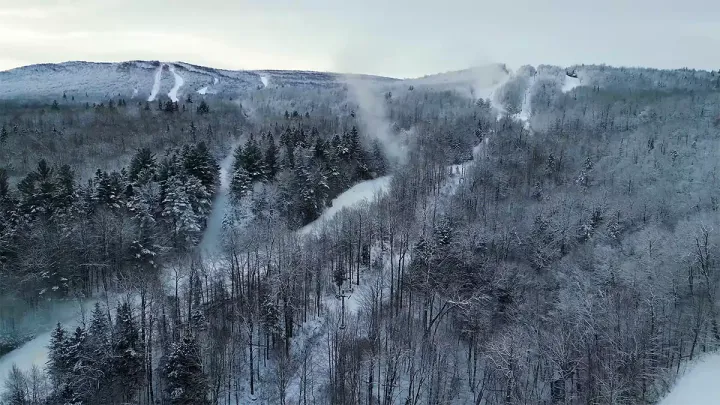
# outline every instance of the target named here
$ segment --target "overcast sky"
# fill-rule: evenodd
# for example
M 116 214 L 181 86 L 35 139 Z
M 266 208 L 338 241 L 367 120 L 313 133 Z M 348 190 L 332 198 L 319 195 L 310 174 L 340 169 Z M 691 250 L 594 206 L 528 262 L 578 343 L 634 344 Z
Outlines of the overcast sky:
M 496 0 L 173 0 L 0 0 L 0 70 L 29 64 L 72 60 L 117 61 L 136 59 L 189 62 L 214 67 L 234 69 L 304 69 L 379 74 L 398 77 L 411 77 L 463 68 L 488 62 L 503 62 L 514 68 L 524 64 L 547 64 L 603 63 L 618 65 L 720 69 L 720 1 L 716 0 Z

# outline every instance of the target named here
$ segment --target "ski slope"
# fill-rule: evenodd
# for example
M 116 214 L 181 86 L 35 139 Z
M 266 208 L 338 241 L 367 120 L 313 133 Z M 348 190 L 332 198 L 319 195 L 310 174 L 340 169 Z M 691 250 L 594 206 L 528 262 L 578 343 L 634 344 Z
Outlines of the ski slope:
M 581 80 L 578 78 L 576 78 L 565 75 L 565 76 L 562 88 L 562 93 L 566 93 L 571 91 L 577 87 L 581 86 Z
M 147 101 L 150 102 L 156 101 L 155 100 L 160 90 L 161 79 L 163 67 L 166 66 L 161 64 L 157 70 L 155 74 L 154 83 L 152 88 L 151 93 Z
M 322 226 L 326 222 L 331 220 L 342 209 L 351 207 L 364 201 L 370 201 L 377 193 L 383 193 L 389 188 L 391 176 L 386 176 L 362 182 L 355 185 L 332 200 L 332 205 L 325 210 L 318 219 L 302 228 L 297 232 L 302 235 L 306 235 Z
M 228 154 L 220 163 L 220 187 L 217 195 L 213 203 L 210 216 L 200 244 L 201 251 L 207 254 L 218 254 L 223 223 L 230 201 L 229 191 L 234 161 L 235 151 L 240 143 L 236 143 L 231 148 Z
M 5 390 L 5 381 L 15 363 L 21 371 L 27 372 L 31 370 L 34 365 L 43 369 L 48 361 L 48 348 L 52 332 L 54 325 L 48 331 L 39 334 L 31 340 L 0 358 L 0 395 Z M 68 331 L 74 331 L 75 328 L 83 323 L 83 315 L 87 318 L 91 312 L 96 300 L 89 300 L 81 303 L 77 303 L 65 309 L 56 315 L 56 323 L 59 322 Z
M 696 363 L 690 366 L 686 373 L 680 377 L 671 391 L 658 405 L 709 405 L 720 404 L 720 384 L 718 384 L 718 377 L 720 377 L 720 354 L 713 354 L 707 356 Z
M 529 78 L 528 86 L 524 94 L 520 112 L 518 113 L 517 118 L 523 123 L 525 130 L 530 130 L 530 125 L 529 121 L 532 115 L 531 102 L 532 91 L 533 91 L 536 80 L 536 75 Z
M 168 94 L 168 97 L 174 102 L 178 102 L 178 93 L 179 89 L 183 86 L 184 80 L 176 71 L 174 65 L 169 65 L 169 70 L 174 76 L 175 81 L 173 87 Z

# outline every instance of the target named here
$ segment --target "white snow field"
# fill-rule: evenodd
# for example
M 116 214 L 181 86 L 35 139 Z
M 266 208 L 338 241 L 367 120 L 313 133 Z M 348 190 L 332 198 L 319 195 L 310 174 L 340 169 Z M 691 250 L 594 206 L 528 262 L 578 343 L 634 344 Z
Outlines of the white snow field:
M 155 101 L 156 98 L 158 93 L 159 93 L 161 81 L 162 72 L 165 65 L 161 64 L 157 70 L 155 74 L 154 82 L 152 88 L 151 93 L 147 101 L 151 102 Z
M 565 76 L 562 88 L 562 92 L 565 93 L 572 91 L 575 88 L 581 86 L 581 82 L 580 78 L 576 78 L 565 75 Z
M 690 366 L 684 375 L 681 376 L 675 384 L 671 391 L 658 405 L 713 405 L 720 404 L 720 385 L 717 378 L 720 377 L 720 352 L 706 356 Z
M 260 76 L 260 79 L 263 85 L 263 87 L 267 87 L 269 82 L 269 80 L 267 76 Z
M 174 75 L 175 82 L 173 87 L 168 94 L 168 97 L 174 102 L 178 102 L 178 93 L 179 89 L 184 85 L 184 79 L 175 71 L 175 66 L 171 64 L 169 67 L 170 72 Z

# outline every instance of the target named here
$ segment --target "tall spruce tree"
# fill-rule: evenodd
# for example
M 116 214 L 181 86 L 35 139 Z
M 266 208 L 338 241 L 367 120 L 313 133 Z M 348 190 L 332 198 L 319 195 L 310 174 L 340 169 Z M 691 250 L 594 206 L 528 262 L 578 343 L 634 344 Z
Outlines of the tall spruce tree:
M 136 387 L 144 378 L 144 352 L 143 343 L 140 338 L 139 331 L 133 318 L 131 308 L 129 303 L 123 303 L 118 307 L 113 334 L 113 341 L 112 346 L 115 393 L 124 401 L 130 401 L 134 396 L 136 391 L 131 388 Z
M 185 333 L 180 342 L 173 345 L 172 350 L 168 357 L 163 371 L 166 381 L 166 396 L 170 404 L 175 405 L 206 405 L 210 403 L 207 398 L 209 389 L 206 377 L 203 372 L 199 346 L 193 336 L 189 332 Z

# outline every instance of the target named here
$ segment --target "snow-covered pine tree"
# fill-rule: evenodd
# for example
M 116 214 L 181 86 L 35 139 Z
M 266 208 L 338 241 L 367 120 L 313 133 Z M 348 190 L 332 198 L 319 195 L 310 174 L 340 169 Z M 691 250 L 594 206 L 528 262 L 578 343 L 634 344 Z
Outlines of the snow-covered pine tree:
M 207 398 L 208 390 L 208 385 L 206 377 L 203 372 L 200 353 L 200 349 L 194 337 L 189 332 L 184 334 L 180 342 L 173 345 L 172 350 L 167 359 L 164 369 L 164 374 L 166 381 L 166 397 L 170 404 L 175 405 L 205 405 L 210 403 Z
M 57 389 L 63 385 L 66 379 L 67 374 L 70 369 L 68 354 L 68 345 L 69 339 L 66 331 L 59 322 L 51 334 L 50 342 L 48 348 L 48 356 L 47 371 L 52 381 L 54 387 Z
M 197 113 L 201 115 L 205 115 L 210 113 L 210 109 L 207 103 L 203 100 L 202 100 L 200 104 L 197 108 Z
M 132 388 L 137 386 L 143 380 L 144 372 L 144 366 L 143 343 L 140 338 L 139 332 L 132 315 L 132 311 L 129 303 L 123 303 L 118 307 L 113 334 L 112 346 L 115 393 L 126 402 L 131 400 L 134 396 L 136 391 Z
M 275 143 L 273 135 L 270 133 L 268 136 L 268 147 L 265 152 L 264 158 L 265 178 L 269 181 L 273 181 L 277 173 L 278 167 L 277 163 L 278 155 L 278 149 Z
M 204 142 L 200 142 L 194 147 L 188 147 L 183 150 L 183 166 L 187 174 L 191 175 L 199 179 L 210 195 L 214 193 L 219 181 L 219 167 L 215 159 L 213 158 Z
M 241 166 L 236 169 L 233 173 L 231 181 L 231 192 L 234 198 L 238 200 L 247 195 L 252 191 L 252 180 L 250 176 L 245 168 Z
M 198 193 L 204 192 L 204 189 L 198 180 L 191 176 L 190 179 L 195 179 L 194 181 L 188 180 L 188 176 L 181 175 L 177 175 L 167 179 L 165 190 L 165 195 L 162 204 L 162 216 L 171 232 L 171 238 L 176 249 L 181 249 L 194 245 L 198 242 L 201 230 L 199 218 L 196 212 L 196 207 L 193 207 L 193 201 L 199 204 L 198 196 L 194 195 L 192 196 L 188 195 L 188 188 L 192 191 Z M 207 200 L 207 194 L 205 194 Z
M 129 180 L 136 184 L 145 184 L 153 179 L 157 165 L 155 156 L 148 148 L 142 148 L 134 155 L 130 163 L 129 174 Z
M 91 315 L 91 319 L 85 342 L 85 354 L 84 358 L 83 369 L 85 379 L 77 388 L 78 392 L 86 394 L 85 398 L 93 398 L 90 402 L 101 403 L 108 403 L 112 394 L 111 385 L 113 374 L 112 350 L 110 324 L 108 320 L 108 315 L 98 302 L 96 303 Z
M 257 142 L 252 135 L 251 135 L 243 150 L 243 165 L 245 169 L 250 177 L 252 182 L 260 181 L 264 179 L 266 171 L 265 162 L 261 151 Z

